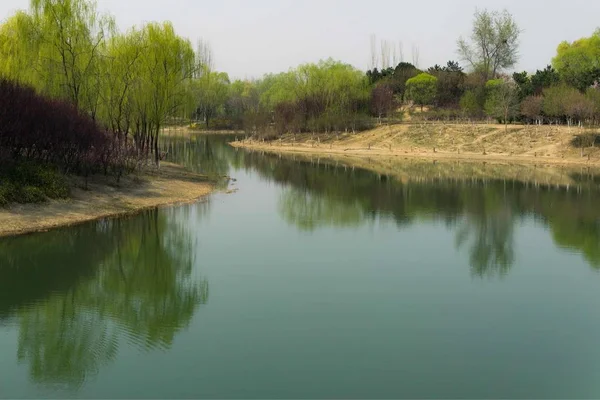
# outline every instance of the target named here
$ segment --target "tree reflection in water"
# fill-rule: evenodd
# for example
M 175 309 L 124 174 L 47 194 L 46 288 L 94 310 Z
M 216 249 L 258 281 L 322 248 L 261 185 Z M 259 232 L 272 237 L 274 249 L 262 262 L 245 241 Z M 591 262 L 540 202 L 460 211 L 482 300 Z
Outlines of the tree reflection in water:
M 443 173 L 448 174 L 447 167 L 427 162 L 391 165 L 390 170 L 400 171 L 407 170 L 409 178 L 404 180 L 363 169 L 347 167 L 334 161 L 295 159 L 254 152 L 233 152 L 233 164 L 240 168 L 256 170 L 262 175 L 286 186 L 279 200 L 279 212 L 283 219 L 303 230 L 311 231 L 326 226 L 346 227 L 359 226 L 378 218 L 391 219 L 401 226 L 409 225 L 418 220 L 436 220 L 456 228 L 456 247 L 468 250 L 472 276 L 504 276 L 509 272 L 515 261 L 514 240 L 514 224 L 526 217 L 532 217 L 548 226 L 557 245 L 580 252 L 593 268 L 600 268 L 600 210 L 592 201 L 600 192 L 597 178 L 594 174 L 569 176 L 575 186 L 543 184 L 512 179 L 477 178 L 469 175 L 477 169 L 470 165 L 468 177 L 441 177 Z M 501 172 L 501 167 L 494 167 L 494 172 Z
M 59 279 L 37 288 L 38 292 L 28 291 L 29 298 L 20 296 L 14 288 L 3 296 L 2 306 L 5 316 L 13 314 L 19 326 L 18 360 L 29 365 L 31 378 L 37 382 L 78 387 L 88 376 L 96 374 L 101 366 L 113 360 L 118 352 L 120 342 L 124 340 L 146 350 L 171 347 L 175 335 L 189 324 L 197 307 L 208 301 L 208 281 L 193 278 L 194 254 L 191 236 L 180 223 L 188 218 L 190 209 L 182 208 L 177 210 L 149 211 L 133 218 L 108 220 L 44 234 L 30 236 L 0 243 L 0 257 L 8 258 L 10 264 L 3 262 L 0 271 L 0 280 L 6 283 L 7 278 L 24 285 L 31 274 L 29 267 L 35 270 L 46 268 L 66 277 L 72 273 L 71 268 L 80 268 L 82 272 L 64 282 Z M 36 249 L 35 257 L 30 256 L 29 252 L 15 252 L 15 246 Z
M 121 344 L 125 341 L 145 350 L 170 348 L 177 334 L 189 324 L 197 308 L 208 301 L 208 281 L 194 276 L 194 224 L 188 221 L 201 217 L 210 205 L 205 204 L 148 212 L 136 217 L 110 220 L 29 236 L 0 240 L 0 321 L 14 321 L 19 325 L 18 360 L 28 365 L 32 379 L 41 383 L 77 387 L 117 356 Z M 175 139 L 165 142 L 172 158 L 199 172 L 223 176 L 232 168 L 250 170 L 283 186 L 277 209 L 284 220 L 302 230 L 310 232 L 323 227 L 352 228 L 380 219 L 390 221 L 403 228 L 419 221 L 436 221 L 454 230 L 457 249 L 468 252 L 472 275 L 476 277 L 501 277 L 507 275 L 515 262 L 515 224 L 525 218 L 533 218 L 548 228 L 557 245 L 581 253 L 593 268 L 600 268 L 600 210 L 594 202 L 600 191 L 595 176 L 580 174 L 572 178 L 575 183 L 572 187 L 529 184 L 519 179 L 496 179 L 476 177 L 474 165 L 464 179 L 454 169 L 429 163 L 394 164 L 383 174 L 322 160 L 307 161 L 236 150 L 226 145 L 227 137 L 198 139 Z

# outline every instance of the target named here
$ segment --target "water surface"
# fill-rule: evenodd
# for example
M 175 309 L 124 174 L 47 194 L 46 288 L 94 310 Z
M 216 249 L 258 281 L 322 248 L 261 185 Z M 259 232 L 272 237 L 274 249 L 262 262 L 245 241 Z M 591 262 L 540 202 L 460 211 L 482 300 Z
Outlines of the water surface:
M 0 397 L 173 398 L 466 398 L 600 398 L 600 274 L 599 180 L 587 170 L 563 172 L 555 184 L 509 179 L 498 170 L 498 179 L 457 171 L 455 179 L 448 176 L 446 166 L 414 164 L 393 167 L 408 172 L 405 179 L 324 160 L 307 161 L 232 150 L 221 136 L 174 140 L 167 145 L 172 159 L 198 171 L 235 178 L 235 194 L 217 194 L 197 204 L 148 211 L 134 217 L 108 220 L 0 241 Z

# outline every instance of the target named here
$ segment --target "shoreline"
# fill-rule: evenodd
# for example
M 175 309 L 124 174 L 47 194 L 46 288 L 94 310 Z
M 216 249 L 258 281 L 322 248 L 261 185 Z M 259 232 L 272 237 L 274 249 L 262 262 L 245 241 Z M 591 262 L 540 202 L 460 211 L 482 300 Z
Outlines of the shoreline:
M 439 123 L 426 124 L 401 124 L 393 126 L 381 126 L 374 129 L 357 133 L 309 134 L 287 134 L 271 141 L 259 141 L 255 139 L 246 139 L 229 143 L 232 147 L 276 153 L 300 154 L 318 156 L 376 158 L 382 158 L 402 160 L 417 159 L 433 161 L 439 160 L 473 162 L 487 162 L 511 164 L 542 164 L 546 165 L 600 167 L 600 148 L 596 147 L 576 148 L 571 144 L 578 135 L 590 133 L 564 127 L 545 126 L 540 128 L 533 126 L 513 125 L 507 131 L 503 125 L 451 125 Z
M 190 128 L 186 126 L 171 126 L 163 129 L 160 134 L 164 137 L 189 137 L 197 135 L 212 135 L 219 136 L 217 135 L 229 136 L 238 135 L 243 136 L 247 134 L 242 130 L 210 130 L 204 129 Z
M 215 181 L 209 177 L 191 172 L 175 164 L 163 162 L 160 170 L 145 171 L 141 174 L 123 177 L 121 183 L 117 188 L 110 177 L 96 176 L 89 180 L 89 190 L 84 190 L 79 187 L 83 182 L 80 177 L 72 177 L 73 185 L 70 198 L 63 200 L 52 200 L 38 204 L 13 204 L 5 208 L 0 208 L 0 238 L 12 237 L 54 229 L 107 218 L 112 218 L 135 214 L 148 209 L 196 202 L 215 192 Z
M 485 155 L 473 153 L 462 153 L 458 154 L 439 151 L 434 152 L 418 151 L 410 151 L 410 149 L 392 150 L 373 148 L 369 149 L 365 148 L 334 149 L 318 147 L 279 145 L 270 145 L 254 142 L 239 142 L 229 142 L 232 147 L 265 152 L 273 154 L 292 154 L 311 156 L 351 157 L 370 158 L 392 158 L 396 159 L 432 161 L 440 160 L 470 162 L 490 162 L 490 163 L 543 165 L 600 167 L 600 160 L 574 159 L 561 159 L 549 157 L 517 156 L 510 156 L 498 154 L 489 154 Z

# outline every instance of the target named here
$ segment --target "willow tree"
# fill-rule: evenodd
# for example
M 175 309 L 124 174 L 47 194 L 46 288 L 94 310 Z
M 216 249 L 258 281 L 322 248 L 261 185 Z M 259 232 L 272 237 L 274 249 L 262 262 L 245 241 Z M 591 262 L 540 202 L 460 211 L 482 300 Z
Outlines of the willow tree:
M 19 11 L 14 15 L 6 20 L 0 27 L 0 61 L 0 76 L 23 84 L 34 85 L 35 79 L 36 64 L 38 60 L 37 54 L 38 50 L 38 43 L 36 36 L 34 21 L 31 15 L 23 11 Z
M 126 139 L 131 127 L 134 108 L 134 98 L 133 93 L 136 81 L 139 77 L 142 55 L 145 49 L 143 33 L 136 29 L 132 29 L 126 33 L 110 38 L 104 51 L 104 61 L 101 65 L 101 76 L 103 84 L 100 93 L 102 99 L 101 118 L 111 129 L 116 134 L 123 135 Z
M 202 72 L 199 77 L 192 82 L 193 94 L 197 106 L 196 115 L 202 115 L 207 128 L 209 128 L 210 119 L 213 118 L 220 108 L 224 107 L 229 95 L 229 76 L 225 73 L 212 71 L 206 66 L 202 66 Z
M 324 131 L 349 128 L 356 129 L 358 115 L 366 112 L 368 108 L 369 97 L 368 82 L 363 73 L 346 64 L 334 61 L 330 59 L 316 64 L 304 64 L 288 72 L 275 75 L 267 75 L 259 85 L 262 89 L 261 102 L 267 109 L 274 110 L 278 104 L 286 103 L 293 106 L 297 115 L 295 119 L 303 119 L 303 129 L 314 131 Z
M 31 0 L 31 10 L 35 32 L 34 39 L 38 41 L 37 61 L 34 66 L 37 76 L 37 86 L 49 95 L 68 99 L 72 104 L 89 112 L 94 117 L 98 106 L 100 80 L 99 67 L 102 46 L 105 39 L 113 29 L 114 21 L 110 16 L 98 14 L 95 2 L 83 0 Z
M 189 84 L 193 76 L 195 55 L 190 42 L 176 34 L 171 23 L 149 23 L 141 30 L 142 38 L 141 45 L 143 49 L 139 62 L 139 69 L 136 74 L 134 100 L 136 104 L 136 134 L 138 140 L 149 140 L 150 148 L 155 152 L 155 162 L 159 164 L 158 140 L 160 129 L 170 116 L 174 116 L 188 102 L 189 90 Z

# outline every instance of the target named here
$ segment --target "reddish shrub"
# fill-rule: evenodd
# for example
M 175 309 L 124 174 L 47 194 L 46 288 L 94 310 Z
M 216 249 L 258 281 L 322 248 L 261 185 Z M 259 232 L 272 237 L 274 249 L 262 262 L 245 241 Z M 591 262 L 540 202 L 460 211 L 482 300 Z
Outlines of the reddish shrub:
M 47 98 L 38 94 L 32 89 L 4 79 L 0 81 L 0 154 L 4 158 L 15 160 L 22 158 L 56 165 L 68 172 L 88 173 L 102 169 L 107 170 L 107 166 L 112 164 L 113 153 L 118 158 L 124 153 L 114 147 L 120 145 L 114 135 L 101 128 L 93 119 L 82 113 L 73 106 L 62 101 Z

